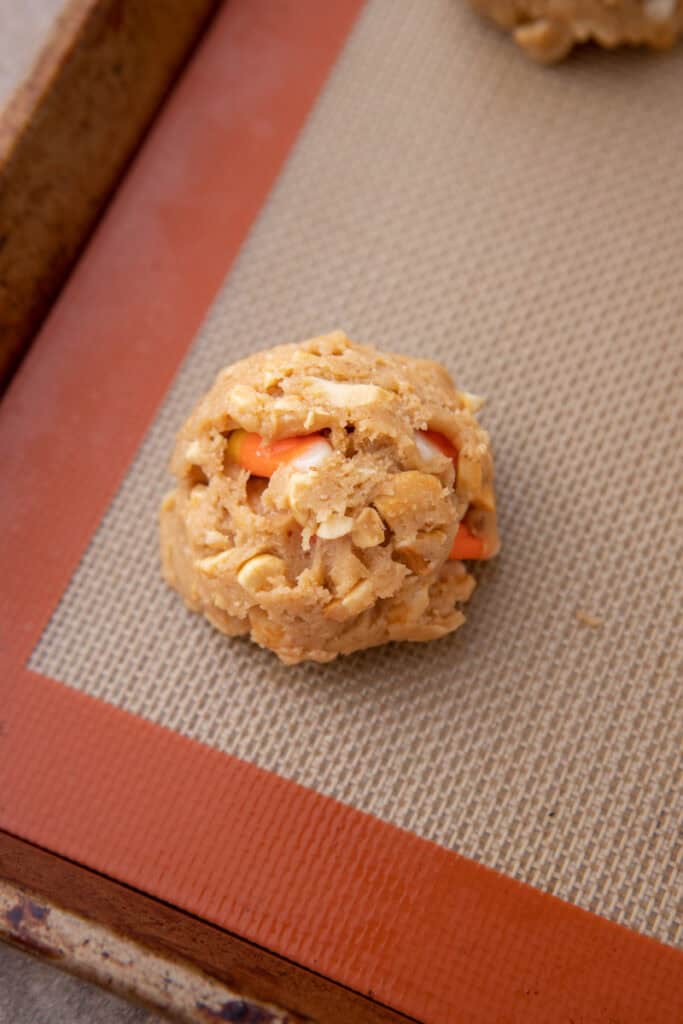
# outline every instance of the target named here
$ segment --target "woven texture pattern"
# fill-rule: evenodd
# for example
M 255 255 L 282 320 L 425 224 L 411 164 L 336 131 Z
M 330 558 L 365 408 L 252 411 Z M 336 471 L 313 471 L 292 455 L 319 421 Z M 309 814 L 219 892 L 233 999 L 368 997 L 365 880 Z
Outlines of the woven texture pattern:
M 362 16 L 270 198 L 31 660 L 31 667 L 79 689 L 315 788 L 627 925 L 671 942 L 681 941 L 683 770 L 680 614 L 681 559 L 683 231 L 681 83 L 683 50 L 666 57 L 587 51 L 552 73 L 529 65 L 503 37 L 449 0 L 413 4 L 374 0 Z M 156 518 L 174 433 L 221 366 L 261 346 L 302 338 L 339 326 L 361 342 L 443 360 L 462 386 L 491 396 L 484 420 L 494 439 L 503 553 L 484 569 L 464 627 L 451 638 L 425 646 L 389 646 L 323 666 L 286 667 L 244 640 L 228 641 L 186 608 L 159 580 Z M 578 620 L 577 610 L 602 620 L 597 628 Z

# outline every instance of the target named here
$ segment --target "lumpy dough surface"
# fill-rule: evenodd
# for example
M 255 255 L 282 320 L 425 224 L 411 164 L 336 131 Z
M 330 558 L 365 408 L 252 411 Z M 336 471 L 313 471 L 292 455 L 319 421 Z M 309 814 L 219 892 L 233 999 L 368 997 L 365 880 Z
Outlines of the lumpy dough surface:
M 607 48 L 612 48 L 622 45 L 646 45 L 656 49 L 669 49 L 683 32 L 683 0 L 471 0 L 474 7 L 512 33 L 517 43 L 532 58 L 542 63 L 553 63 L 565 57 L 575 44 L 592 40 Z
M 284 345 L 257 353 L 223 370 L 179 432 L 171 464 L 177 484 L 161 506 L 161 546 L 164 577 L 191 607 L 228 635 L 247 635 L 288 663 L 331 660 L 338 655 L 390 641 L 425 641 L 445 636 L 465 621 L 460 606 L 469 599 L 475 583 L 462 560 L 450 556 L 457 531 L 465 528 L 484 545 L 488 558 L 498 550 L 490 439 L 474 417 L 481 400 L 456 388 L 446 371 L 435 362 L 386 353 L 350 341 L 338 332 L 299 344 Z M 319 464 L 282 463 L 268 479 L 251 473 L 232 457 L 229 442 L 238 429 L 260 435 L 264 443 L 315 433 L 325 439 L 327 454 Z M 426 429 L 446 439 L 456 449 L 452 456 L 420 443 Z

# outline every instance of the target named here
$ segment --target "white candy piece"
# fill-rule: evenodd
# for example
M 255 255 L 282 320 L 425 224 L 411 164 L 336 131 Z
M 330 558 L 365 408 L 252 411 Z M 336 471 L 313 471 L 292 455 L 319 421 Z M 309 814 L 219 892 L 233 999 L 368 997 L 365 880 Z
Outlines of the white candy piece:
M 289 465 L 298 470 L 308 470 L 317 468 L 323 464 L 333 452 L 331 444 L 324 438 L 320 438 L 305 448 L 306 449 L 289 461 Z
M 439 447 L 435 444 L 421 432 L 415 432 L 414 437 L 415 443 L 421 458 L 427 462 L 431 461 L 438 456 L 444 457 L 444 454 Z

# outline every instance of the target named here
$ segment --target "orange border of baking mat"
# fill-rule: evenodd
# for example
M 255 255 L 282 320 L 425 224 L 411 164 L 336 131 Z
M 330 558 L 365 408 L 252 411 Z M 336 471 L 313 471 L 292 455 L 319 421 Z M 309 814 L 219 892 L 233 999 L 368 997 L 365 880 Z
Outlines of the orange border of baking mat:
M 338 802 L 30 672 L 24 665 L 122 477 L 361 7 L 360 0 L 232 0 L 220 14 L 168 103 L 0 409 L 0 441 L 4 480 L 0 516 L 0 563 L 3 567 L 0 827 L 182 908 L 422 1021 L 659 1024 L 683 1020 L 683 957 L 679 952 L 601 919 Z M 254 127 L 265 116 L 273 131 L 266 137 Z

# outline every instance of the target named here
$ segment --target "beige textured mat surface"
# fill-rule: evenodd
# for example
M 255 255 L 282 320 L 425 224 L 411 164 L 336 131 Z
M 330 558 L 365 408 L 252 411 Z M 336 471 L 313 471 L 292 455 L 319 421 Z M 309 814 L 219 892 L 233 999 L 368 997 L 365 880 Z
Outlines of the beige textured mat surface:
M 32 668 L 345 801 L 670 943 L 682 940 L 683 715 L 681 681 L 681 398 L 683 382 L 683 118 L 683 49 L 665 57 L 588 51 L 555 72 L 528 65 L 507 41 L 450 0 L 420 4 L 375 0 L 366 11 L 97 534 L 32 658 Z M 191 613 L 159 580 L 156 517 L 174 431 L 221 365 L 266 344 L 302 338 L 339 325 L 360 341 L 442 359 L 466 387 L 491 396 L 485 422 L 492 431 L 497 459 L 503 554 L 484 570 L 465 625 L 453 638 L 427 646 L 394 646 L 318 667 L 287 668 L 246 641 L 228 641 Z M 600 629 L 578 622 L 577 609 L 602 618 Z

